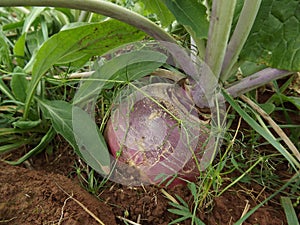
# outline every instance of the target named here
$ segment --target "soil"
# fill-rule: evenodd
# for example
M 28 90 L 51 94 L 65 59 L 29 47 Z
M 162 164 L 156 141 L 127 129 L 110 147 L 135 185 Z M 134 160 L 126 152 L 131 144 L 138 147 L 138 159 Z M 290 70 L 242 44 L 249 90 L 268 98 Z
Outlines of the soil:
M 126 224 L 123 220 L 129 220 L 128 224 L 155 225 L 165 225 L 178 218 L 167 210 L 172 208 L 169 204 L 170 200 L 163 194 L 162 189 L 153 186 L 137 187 L 128 187 L 108 182 L 97 197 L 87 192 L 82 185 L 82 181 L 75 172 L 75 163 L 77 167 L 80 162 L 78 158 L 68 146 L 62 141 L 61 147 L 50 155 L 45 152 L 33 157 L 22 166 L 12 166 L 0 161 L 0 224 L 13 225 L 33 225 L 37 224 L 42 225 L 54 224 L 67 225 L 101 224 L 99 220 L 105 225 Z M 211 200 L 209 208 L 204 207 L 198 211 L 197 215 L 206 225 L 223 224 L 232 224 L 240 218 L 247 206 L 251 208 L 258 204 L 270 194 L 257 184 L 252 184 L 248 186 L 231 189 L 220 196 Z M 246 220 L 245 224 L 275 225 L 287 224 L 283 210 L 275 199 L 259 209 Z M 191 205 L 193 204 L 191 193 L 186 186 L 178 186 L 170 190 L 164 190 L 172 196 L 178 195 Z M 191 224 L 190 219 L 177 224 Z M 58 136 L 57 142 L 62 140 Z

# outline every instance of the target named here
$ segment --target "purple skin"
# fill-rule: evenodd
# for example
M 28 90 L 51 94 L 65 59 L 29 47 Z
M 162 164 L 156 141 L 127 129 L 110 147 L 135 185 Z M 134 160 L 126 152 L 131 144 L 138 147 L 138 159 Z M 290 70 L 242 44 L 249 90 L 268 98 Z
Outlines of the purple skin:
M 177 172 L 177 177 L 171 182 L 170 187 L 186 182 L 183 180 L 195 181 L 200 173 L 193 157 L 194 152 L 197 160 L 201 160 L 201 145 L 205 142 L 209 135 L 209 130 L 199 118 L 193 103 L 184 90 L 177 85 L 162 83 L 156 83 L 140 88 L 149 96 L 144 96 L 141 92 L 137 91 L 132 94 L 115 107 L 109 120 L 105 132 L 106 140 L 114 157 L 118 159 L 118 163 L 126 164 L 137 170 L 140 176 L 140 180 L 145 184 L 157 184 L 162 182 L 162 178 L 156 179 L 159 175 L 164 174 L 166 180 L 170 180 Z M 184 122 L 180 123 L 169 112 Z

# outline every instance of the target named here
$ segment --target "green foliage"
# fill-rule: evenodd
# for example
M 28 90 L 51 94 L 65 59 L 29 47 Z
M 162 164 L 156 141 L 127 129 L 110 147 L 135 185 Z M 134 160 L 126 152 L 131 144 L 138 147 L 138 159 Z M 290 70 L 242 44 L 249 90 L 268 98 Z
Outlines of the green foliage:
M 36 19 L 38 18 L 45 9 L 45 7 L 34 7 L 26 17 L 22 30 L 22 34 L 27 33 Z
M 103 174 L 108 174 L 110 169 L 110 162 L 108 150 L 104 139 L 102 135 L 98 131 L 98 129 L 95 123 L 90 116 L 90 115 L 81 109 L 68 103 L 64 101 L 54 101 L 38 100 L 40 106 L 43 112 L 45 117 L 51 120 L 55 131 L 63 136 L 80 156 L 88 162 L 90 166 L 100 173 Z
M 26 33 L 23 33 L 18 39 L 15 43 L 13 50 L 14 54 L 16 57 L 17 64 L 21 67 L 24 67 L 25 63 L 25 53 L 26 37 Z
M 300 51 L 299 53 L 300 39 L 299 33 L 300 31 L 300 2 L 297 0 L 263 0 L 260 9 L 249 37 L 241 54 L 241 59 L 245 59 L 259 64 L 263 64 L 269 67 L 283 69 L 293 71 L 300 71 Z
M 17 121 L 12 123 L 12 124 L 15 128 L 24 129 L 24 130 L 34 128 L 41 124 L 41 120 L 31 121 L 30 120 L 28 121 L 19 120 Z
M 88 24 L 84 24 L 68 29 L 62 31 L 57 34 L 52 36 L 49 40 L 44 43 L 32 60 L 32 79 L 28 91 L 25 107 L 24 118 L 26 118 L 28 114 L 30 105 L 32 99 L 36 88 L 39 82 L 49 68 L 55 64 L 64 64 L 76 61 L 80 61 L 82 66 L 92 55 L 100 55 L 113 48 L 134 40 L 140 40 L 144 34 L 128 25 L 114 20 L 109 20 L 104 22 Z
M 190 219 L 192 220 L 192 223 L 190 224 L 201 225 L 205 225 L 205 223 L 203 222 L 197 217 L 193 214 L 189 208 L 189 207 L 188 203 L 183 200 L 180 196 L 176 195 L 176 199 L 177 198 L 179 202 L 169 202 L 169 204 L 173 207 L 175 208 L 169 209 L 168 210 L 168 211 L 176 215 L 180 216 L 179 218 L 172 221 L 169 225 L 173 224 L 177 224 L 183 221 Z M 191 192 L 194 199 L 194 202 L 198 202 L 198 196 L 197 189 L 195 183 L 189 183 L 188 185 L 189 189 Z
M 4 94 L 2 95 L 5 95 L 1 97 L 4 98 L 4 96 L 7 98 L 14 101 L 16 100 L 12 92 L 7 86 L 1 78 L 0 80 L 0 91 Z

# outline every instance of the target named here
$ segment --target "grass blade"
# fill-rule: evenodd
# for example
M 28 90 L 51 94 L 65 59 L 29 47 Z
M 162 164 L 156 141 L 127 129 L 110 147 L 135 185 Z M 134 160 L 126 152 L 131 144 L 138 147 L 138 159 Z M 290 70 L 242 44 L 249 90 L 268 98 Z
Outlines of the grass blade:
M 291 201 L 290 198 L 286 197 L 281 197 L 281 204 L 283 208 L 289 225 L 299 225 L 299 222 L 296 214 Z
M 293 182 L 297 179 L 299 179 L 299 174 L 297 173 L 287 182 L 279 189 L 267 198 L 261 202 L 261 203 L 257 205 L 252 209 L 244 216 L 235 223 L 234 225 L 242 225 L 256 210 L 262 206 L 267 202 L 273 198 L 278 194 L 285 189 Z
M 49 143 L 54 137 L 56 133 L 54 129 L 51 127 L 46 134 L 41 140 L 39 144 L 34 148 L 20 158 L 16 161 L 7 161 L 5 162 L 11 165 L 18 165 L 22 163 L 26 160 L 30 158 L 32 156 L 41 152 Z
M 300 163 L 279 143 L 271 133 L 270 131 L 266 130 L 255 121 L 249 114 L 245 112 L 229 94 L 224 90 L 223 91 L 224 97 L 230 104 L 240 115 L 253 129 L 263 137 L 274 147 L 286 158 L 296 171 L 300 168 Z

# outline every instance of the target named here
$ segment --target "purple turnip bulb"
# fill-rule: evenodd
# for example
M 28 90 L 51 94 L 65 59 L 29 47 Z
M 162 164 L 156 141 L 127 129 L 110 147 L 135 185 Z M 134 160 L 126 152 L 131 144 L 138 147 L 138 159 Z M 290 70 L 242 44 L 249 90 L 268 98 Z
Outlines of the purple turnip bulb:
M 137 179 L 140 184 L 166 184 L 169 179 L 170 187 L 185 182 L 184 180 L 195 181 L 199 174 L 199 167 L 198 163 L 201 159 L 204 147 L 209 135 L 209 129 L 207 126 L 208 121 L 201 121 L 198 115 L 198 111 L 188 93 L 183 88 L 176 84 L 170 83 L 153 83 L 142 87 L 134 89 L 134 91 L 115 103 L 106 127 L 105 133 L 105 137 L 111 152 L 116 161 L 116 168 L 120 165 L 118 173 L 124 173 L 122 177 L 128 179 L 128 170 L 124 169 L 125 166 L 132 168 L 139 174 Z

